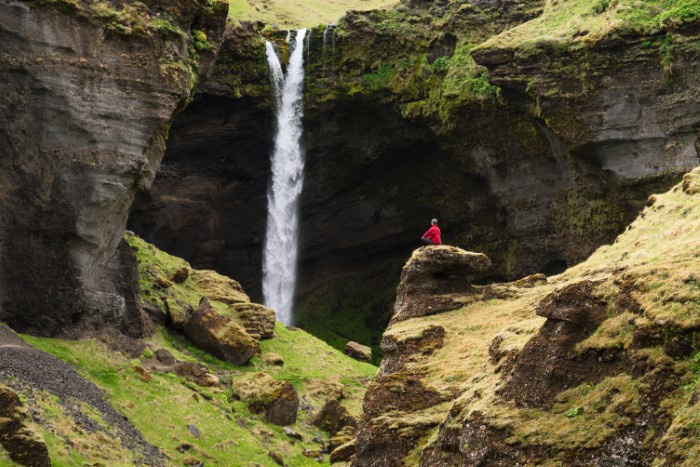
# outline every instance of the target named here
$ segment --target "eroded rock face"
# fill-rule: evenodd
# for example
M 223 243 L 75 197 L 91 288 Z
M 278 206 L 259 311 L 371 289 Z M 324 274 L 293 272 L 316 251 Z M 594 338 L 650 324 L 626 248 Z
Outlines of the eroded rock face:
M 276 314 L 273 310 L 262 305 L 254 303 L 238 303 L 230 306 L 229 310 L 235 313 L 241 320 L 246 331 L 253 337 L 259 339 L 269 339 L 274 337 L 274 330 L 276 319 Z
M 196 268 L 213 269 L 238 279 L 254 301 L 262 301 L 261 281 L 263 240 L 265 233 L 267 200 L 266 196 L 275 123 L 273 92 L 269 84 L 264 43 L 253 25 L 244 24 L 240 29 L 226 31 L 222 48 L 209 81 L 200 87 L 192 103 L 173 123 L 165 157 L 153 187 L 137 199 L 128 226 L 146 240 L 171 253 L 186 259 Z
M 48 450 L 40 435 L 34 432 L 26 423 L 28 415 L 21 402 L 17 393 L 5 386 L 0 386 L 0 443 L 9 454 L 12 460 L 20 464 L 35 467 L 47 467 L 51 466 Z
M 401 280 L 397 289 L 397 297 L 391 324 L 415 317 L 425 316 L 454 309 L 461 305 L 449 294 L 460 293 L 468 293 L 471 287 L 470 279 L 486 273 L 491 267 L 491 262 L 485 254 L 469 252 L 452 246 L 428 246 L 415 251 L 403 269 L 401 275 Z
M 259 343 L 249 335 L 242 326 L 230 318 L 223 315 L 214 309 L 206 298 L 202 298 L 198 308 L 184 327 L 184 331 L 187 336 L 194 344 L 224 360 L 239 365 L 246 364 L 259 350 Z
M 235 398 L 248 403 L 252 413 L 264 413 L 266 421 L 281 426 L 287 426 L 295 423 L 299 404 L 299 397 L 292 383 L 287 381 L 283 382 L 274 379 L 265 373 L 250 373 L 236 379 L 233 385 L 232 394 Z
M 203 30 L 210 39 L 210 50 L 202 53 L 199 72 L 206 75 L 225 24 L 226 8 L 221 4 L 186 0 L 165 4 L 134 5 L 132 24 L 117 24 L 94 14 L 86 2 L 79 1 L 60 11 L 51 5 L 5 0 L 0 3 L 0 34 L 3 46 L 0 55 L 0 226 L 1 261 L 0 266 L 0 319 L 18 330 L 42 334 L 54 334 L 69 327 L 111 325 L 135 335 L 143 331 L 133 290 L 124 282 L 123 273 L 133 266 L 131 256 L 119 246 L 131 204 L 137 191 L 149 187 L 164 151 L 166 130 L 174 115 L 188 97 L 196 80 L 195 62 L 187 51 L 193 29 Z M 182 35 L 156 31 L 149 22 L 157 12 L 174 16 L 172 27 L 183 31 Z M 107 8 L 118 8 L 107 1 Z

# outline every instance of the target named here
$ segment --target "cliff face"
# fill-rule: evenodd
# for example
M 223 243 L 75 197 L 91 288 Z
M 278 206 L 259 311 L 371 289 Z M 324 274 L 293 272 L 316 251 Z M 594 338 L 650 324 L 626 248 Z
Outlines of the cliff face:
M 266 193 L 270 167 L 270 156 L 274 139 L 274 98 L 269 84 L 264 43 L 254 25 L 245 24 L 240 29 L 227 29 L 210 81 L 200 87 L 189 107 L 174 121 L 164 161 L 153 188 L 138 199 L 130 219 L 129 228 L 168 251 L 188 259 L 197 267 L 214 269 L 235 275 L 254 299 L 261 301 L 262 248 L 265 232 L 267 202 Z
M 0 243 L 2 250 L 0 294 L 1 300 L 0 319 L 18 330 L 51 335 L 74 325 L 95 326 L 110 324 L 134 335 L 142 331 L 134 286 L 134 257 L 120 242 L 131 204 L 137 190 L 149 187 L 163 153 L 168 127 L 175 113 L 183 106 L 198 79 L 207 73 L 225 23 L 226 5 L 184 1 L 175 3 L 137 2 L 127 4 L 70 2 L 20 2 L 7 0 L 0 3 L 0 35 L 2 42 L 0 77 L 0 175 L 3 186 L 0 207 Z
M 635 217 L 650 193 L 665 190 L 698 161 L 698 81 L 696 33 L 693 23 L 659 11 L 642 11 L 632 19 L 628 2 L 607 9 L 577 1 L 571 5 L 580 17 L 575 30 L 559 30 L 563 6 L 533 0 L 501 2 L 405 2 L 389 12 L 350 13 L 334 27 L 312 29 L 308 40 L 304 140 L 307 162 L 302 208 L 298 320 L 328 340 L 353 338 L 377 345 L 377 334 L 355 335 L 368 327 L 379 331 L 387 321 L 400 266 L 433 216 L 440 219 L 446 243 L 486 252 L 494 261 L 493 277 L 513 279 L 534 272 L 556 273 L 586 258 L 598 246 L 613 239 Z M 246 64 L 238 68 L 227 60 L 218 68 L 219 83 L 232 83 L 232 90 L 205 90 L 196 98 L 203 103 L 177 124 L 171 147 L 173 174 L 202 173 L 196 161 L 226 160 L 226 169 L 202 177 L 203 191 L 184 194 L 163 176 L 149 202 L 139 204 L 132 225 L 146 237 L 200 265 L 219 268 L 240 279 L 259 299 L 260 255 L 264 233 L 263 211 L 265 182 L 252 177 L 265 176 L 272 124 L 262 43 L 250 40 L 248 49 L 232 42 L 224 47 Z M 207 227 L 176 207 L 185 202 L 208 213 Z M 230 152 L 209 156 L 212 137 L 225 135 Z M 224 185 L 231 178 L 248 202 L 235 202 Z M 207 116 L 203 102 L 222 110 Z

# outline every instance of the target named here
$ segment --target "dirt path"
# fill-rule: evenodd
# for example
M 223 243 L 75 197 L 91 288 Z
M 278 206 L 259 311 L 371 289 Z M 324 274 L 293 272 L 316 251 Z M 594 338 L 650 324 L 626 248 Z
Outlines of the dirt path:
M 103 391 L 95 385 L 83 378 L 67 364 L 46 353 L 40 351 L 28 345 L 7 326 L 0 325 L 0 381 L 8 381 L 11 377 L 35 390 L 46 390 L 57 396 L 68 409 L 70 399 L 75 399 L 85 402 L 99 411 L 106 422 L 117 430 L 125 447 L 143 455 L 145 463 L 149 465 L 164 465 L 164 457 L 158 449 L 145 441 L 139 431 L 125 417 L 120 414 L 105 400 Z M 82 414 L 77 414 L 73 411 L 70 416 L 83 417 L 82 424 L 90 424 L 90 419 Z

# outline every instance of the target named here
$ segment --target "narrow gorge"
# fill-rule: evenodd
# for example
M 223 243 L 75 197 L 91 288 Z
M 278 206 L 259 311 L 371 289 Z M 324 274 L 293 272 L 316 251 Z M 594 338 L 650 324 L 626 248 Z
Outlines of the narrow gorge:
M 358 466 L 697 465 L 700 298 L 697 243 L 700 148 L 700 3 L 696 0 L 312 0 L 264 1 L 0 0 L 0 418 L 0 465 L 347 465 Z M 420 235 L 437 217 L 445 245 L 421 247 Z

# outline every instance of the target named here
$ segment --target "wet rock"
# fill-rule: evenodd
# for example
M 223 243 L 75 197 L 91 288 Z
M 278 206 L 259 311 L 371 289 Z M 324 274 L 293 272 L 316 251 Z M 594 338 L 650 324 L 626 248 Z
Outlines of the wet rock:
M 274 311 L 262 305 L 254 303 L 238 303 L 230 306 L 229 309 L 237 314 L 246 330 L 251 336 L 255 336 L 258 340 L 263 339 L 269 339 L 274 337 L 274 330 L 276 319 L 276 315 Z
M 253 355 L 259 351 L 259 345 L 245 330 L 241 325 L 216 311 L 204 297 L 201 301 L 199 306 L 185 326 L 184 331 L 188 338 L 197 346 L 212 353 L 223 360 L 239 365 L 247 363 Z
M 341 405 L 337 400 L 330 400 L 325 404 L 321 410 L 312 420 L 313 425 L 326 431 L 333 435 L 345 427 L 350 427 L 354 428 L 357 426 L 357 422 L 354 417 L 351 416 L 346 408 Z
M 400 283 L 397 289 L 397 298 L 391 323 L 397 322 L 416 317 L 424 316 L 454 309 L 460 306 L 449 294 L 460 293 L 465 294 L 471 290 L 470 280 L 483 274 L 491 268 L 491 263 L 488 257 L 480 253 L 469 252 L 455 247 L 447 246 L 432 246 L 417 249 L 402 270 Z
M 362 345 L 358 343 L 353 341 L 349 341 L 345 346 L 344 353 L 354 359 L 365 362 L 370 362 L 371 360 L 372 352 L 370 347 Z
M 292 383 L 275 380 L 265 373 L 250 373 L 237 378 L 234 382 L 232 390 L 233 397 L 248 403 L 249 410 L 254 413 L 264 413 L 266 421 L 281 426 L 287 426 L 295 423 L 299 406 L 299 397 Z
M 36 433 L 26 424 L 28 416 L 17 394 L 9 387 L 0 385 L 0 443 L 9 454 L 11 459 L 19 464 L 34 467 L 49 467 L 51 463 L 47 448 L 40 435 Z

